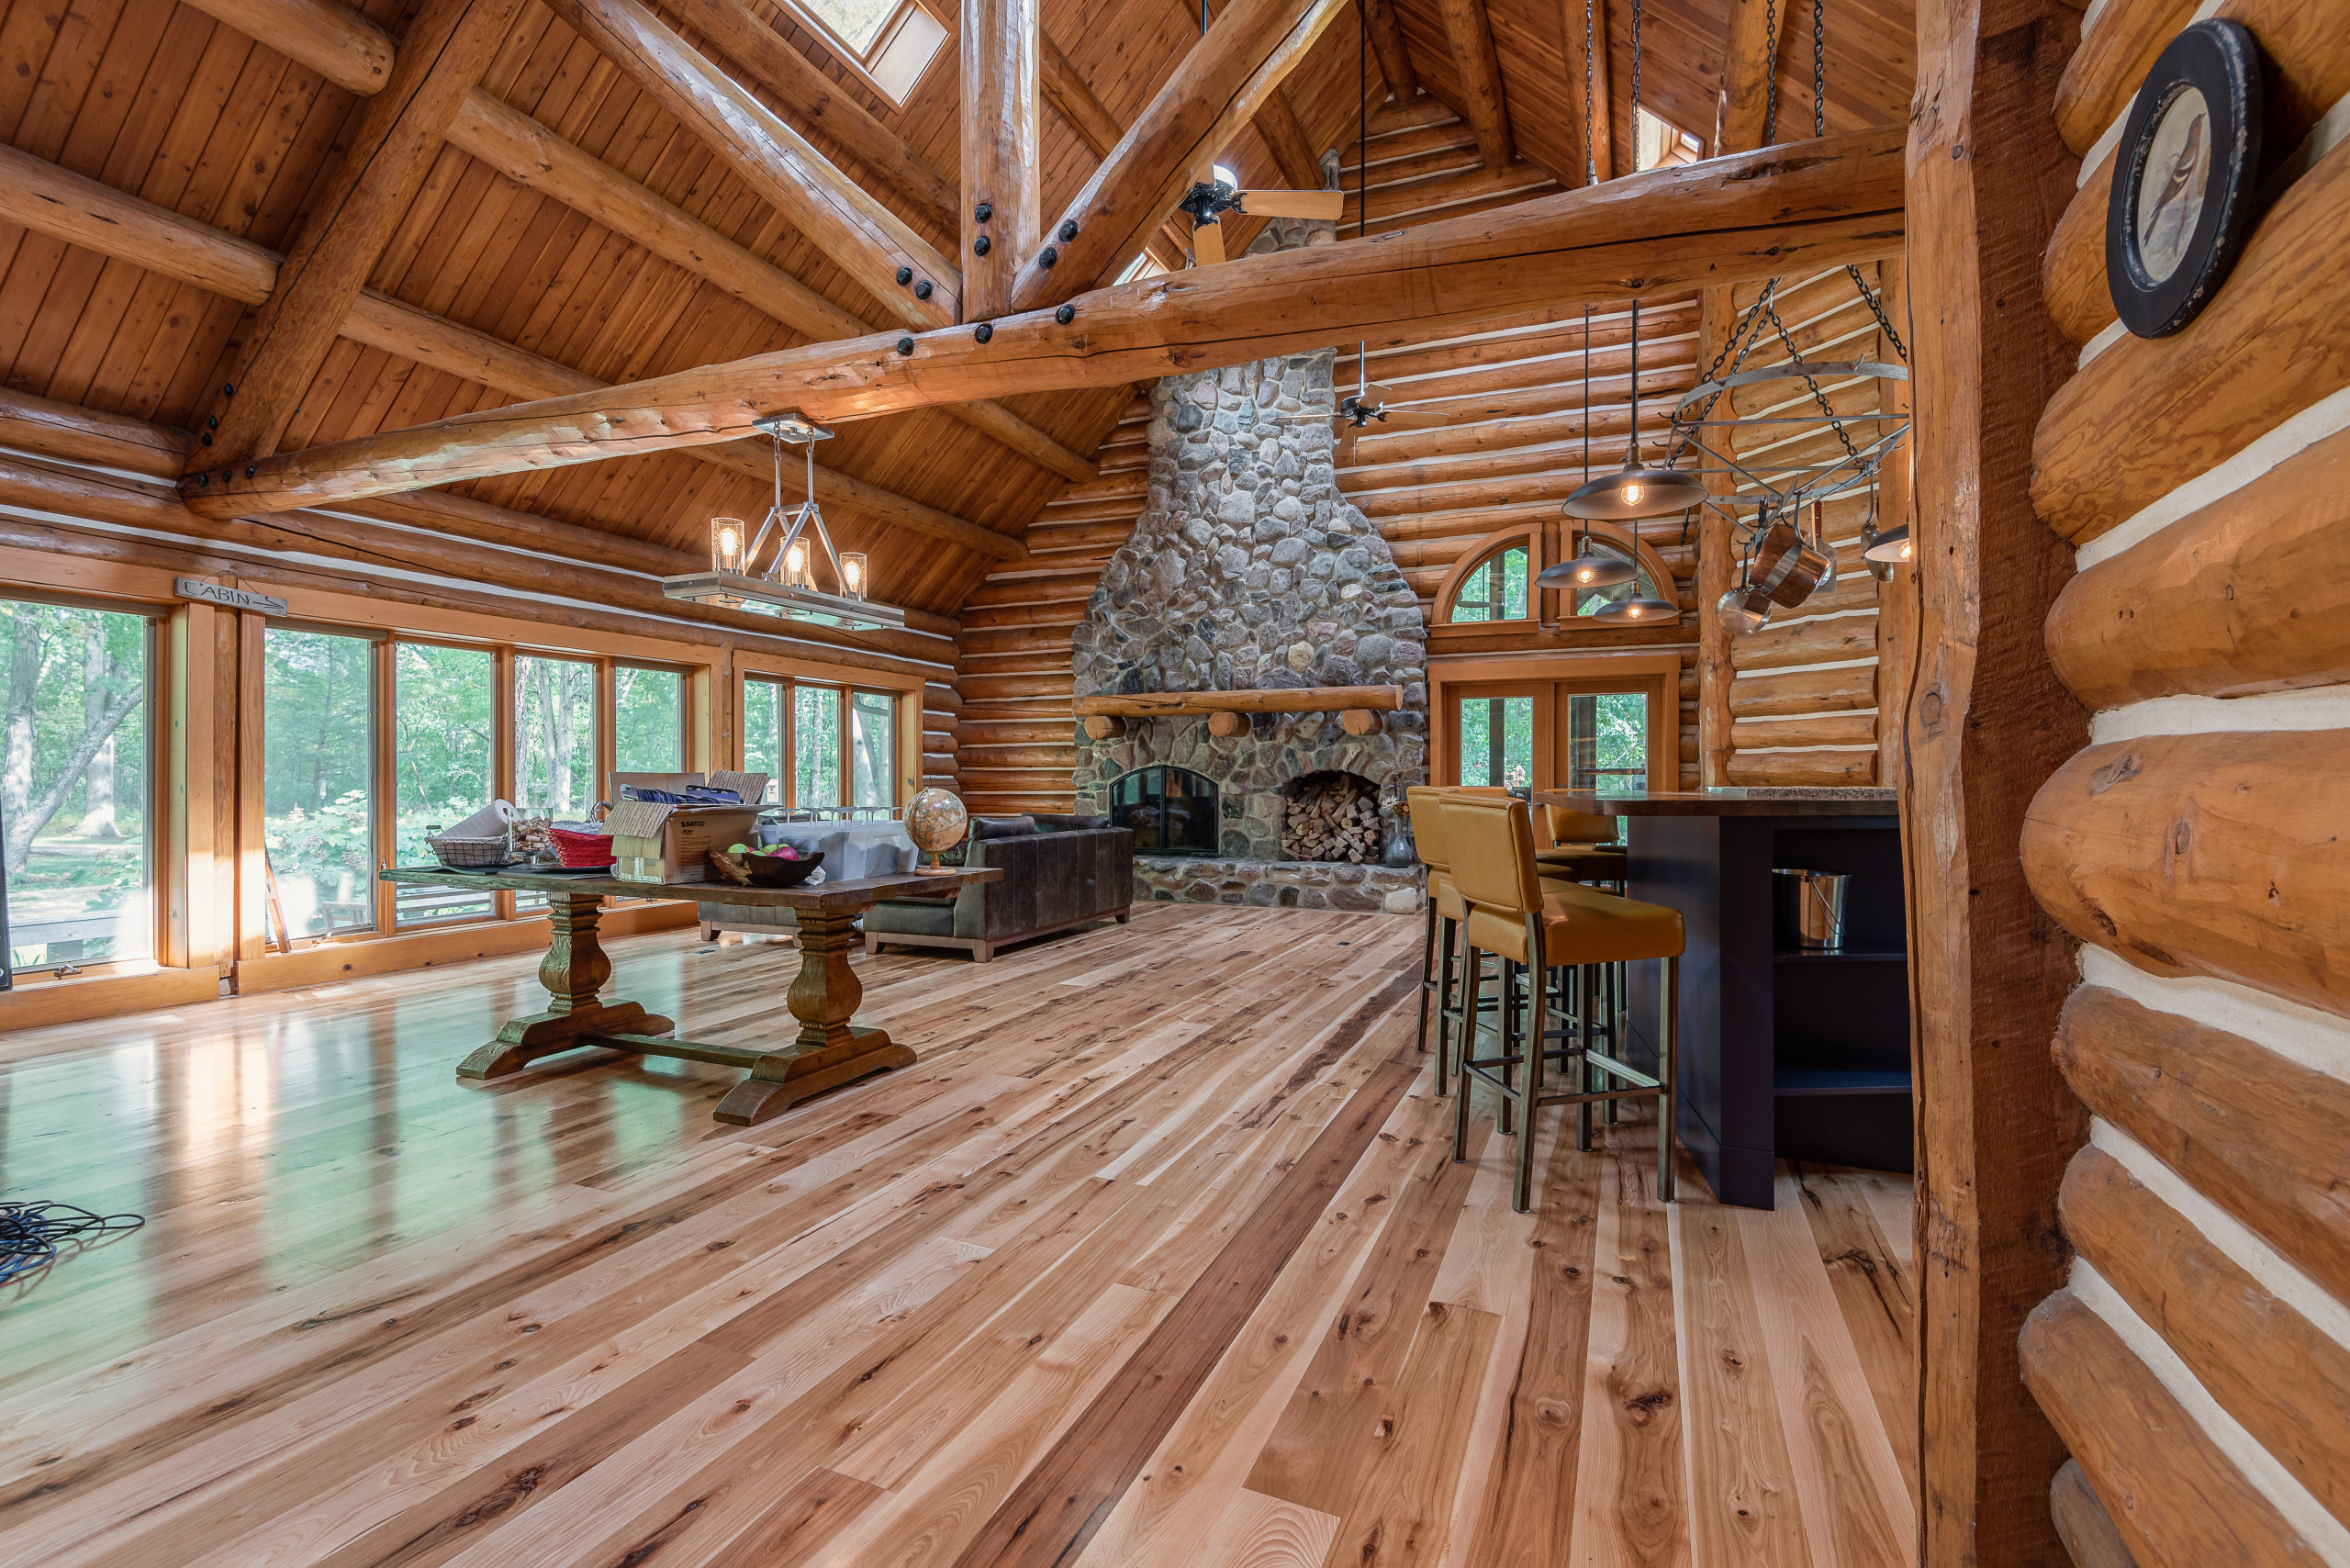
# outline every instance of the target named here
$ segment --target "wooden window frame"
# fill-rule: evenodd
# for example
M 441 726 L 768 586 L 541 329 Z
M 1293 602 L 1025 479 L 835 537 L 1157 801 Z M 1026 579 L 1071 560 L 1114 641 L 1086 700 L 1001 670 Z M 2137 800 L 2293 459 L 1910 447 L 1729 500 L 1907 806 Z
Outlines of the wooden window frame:
M 1573 521 L 1532 522 L 1513 525 L 1488 534 L 1460 557 L 1442 580 L 1437 592 L 1432 630 L 1455 633 L 1520 627 L 1590 626 L 1590 616 L 1561 613 L 1561 599 L 1572 591 L 1535 586 L 1540 572 L 1567 558 L 1576 537 L 1586 532 L 1630 553 L 1642 577 L 1670 599 L 1677 592 L 1676 579 L 1662 554 L 1630 528 L 1614 522 Z M 1525 547 L 1528 561 L 1528 616 L 1497 621 L 1454 622 L 1449 619 L 1459 595 L 1471 575 L 1499 553 L 1513 546 Z
M 1464 696 L 1535 695 L 1535 789 L 1558 787 L 1541 780 L 1564 777 L 1566 737 L 1556 733 L 1555 713 L 1559 696 L 1639 691 L 1649 698 L 1648 789 L 1677 790 L 1680 745 L 1679 684 L 1683 667 L 1679 654 L 1617 655 L 1567 654 L 1517 657 L 1476 657 L 1433 662 L 1428 668 L 1432 778 L 1441 786 L 1460 783 L 1456 706 Z

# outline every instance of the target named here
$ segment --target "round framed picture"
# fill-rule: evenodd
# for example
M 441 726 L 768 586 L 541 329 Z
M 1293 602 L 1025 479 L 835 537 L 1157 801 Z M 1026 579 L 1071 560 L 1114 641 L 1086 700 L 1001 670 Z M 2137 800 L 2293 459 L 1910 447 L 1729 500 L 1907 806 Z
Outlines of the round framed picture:
M 2261 92 L 2257 46 L 2250 32 L 2234 21 L 2211 18 L 2186 28 L 2163 50 L 2134 98 L 2119 143 L 2107 224 L 2107 269 L 2110 296 L 2123 325 L 2133 334 L 2151 339 L 2184 329 L 2210 300 L 2234 263 L 2249 223 L 2260 163 Z

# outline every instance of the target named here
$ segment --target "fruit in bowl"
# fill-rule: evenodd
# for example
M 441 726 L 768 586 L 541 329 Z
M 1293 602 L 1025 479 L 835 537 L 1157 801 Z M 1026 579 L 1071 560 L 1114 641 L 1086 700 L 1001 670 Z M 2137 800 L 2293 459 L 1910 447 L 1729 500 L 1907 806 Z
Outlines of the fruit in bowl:
M 738 845 L 724 852 L 711 852 L 711 862 L 729 879 L 747 886 L 790 887 L 802 884 L 813 874 L 824 857 L 821 852 L 804 854 L 790 846 L 779 846 L 770 852 Z

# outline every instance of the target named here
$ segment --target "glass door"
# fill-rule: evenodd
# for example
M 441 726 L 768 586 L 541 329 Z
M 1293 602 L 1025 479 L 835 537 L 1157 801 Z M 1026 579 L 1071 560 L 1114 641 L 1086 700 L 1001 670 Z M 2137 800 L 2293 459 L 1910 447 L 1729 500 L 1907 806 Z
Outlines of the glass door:
M 1524 798 L 1530 790 L 1550 787 L 1550 709 L 1547 688 L 1539 684 L 1494 684 L 1456 687 L 1451 716 L 1450 782 L 1465 786 L 1501 786 Z

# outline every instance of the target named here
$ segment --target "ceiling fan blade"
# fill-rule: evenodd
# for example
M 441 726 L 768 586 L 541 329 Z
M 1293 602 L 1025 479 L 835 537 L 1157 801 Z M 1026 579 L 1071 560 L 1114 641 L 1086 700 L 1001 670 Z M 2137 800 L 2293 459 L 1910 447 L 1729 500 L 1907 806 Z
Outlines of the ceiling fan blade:
M 1326 422 L 1331 420 L 1333 416 L 1299 412 L 1275 416 L 1272 422 L 1301 425 Z
M 1334 191 L 1250 190 L 1243 194 L 1244 210 L 1253 216 L 1312 218 L 1336 220 L 1343 215 L 1345 193 Z
M 1192 239 L 1195 263 L 1202 266 L 1224 262 L 1226 258 L 1220 223 L 1201 223 L 1194 226 Z
M 1391 429 L 1407 429 L 1428 428 L 1449 425 L 1452 417 L 1439 412 L 1403 409 L 1378 412 L 1374 417 L 1375 421 L 1383 427 Z
M 1370 384 L 1360 396 L 1360 399 L 1366 407 L 1376 409 L 1383 407 L 1395 397 L 1392 389 L 1378 384 Z

